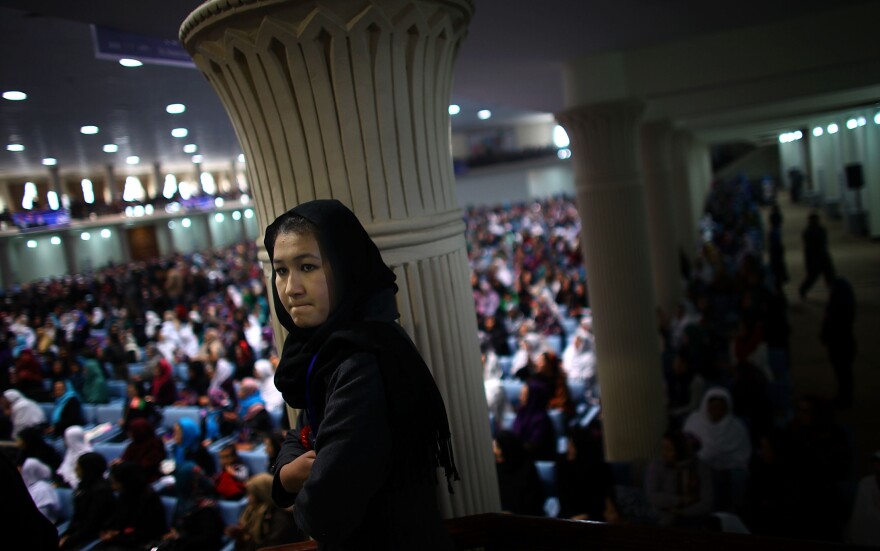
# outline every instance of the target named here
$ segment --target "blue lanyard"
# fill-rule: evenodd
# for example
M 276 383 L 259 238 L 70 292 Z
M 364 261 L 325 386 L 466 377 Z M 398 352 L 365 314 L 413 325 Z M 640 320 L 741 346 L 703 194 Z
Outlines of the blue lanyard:
M 312 428 L 312 436 L 316 439 L 318 427 L 318 421 L 316 416 L 314 410 L 310 394 L 310 382 L 317 356 L 317 352 L 313 357 L 308 368 L 307 374 L 306 389 L 307 411 L 309 424 Z

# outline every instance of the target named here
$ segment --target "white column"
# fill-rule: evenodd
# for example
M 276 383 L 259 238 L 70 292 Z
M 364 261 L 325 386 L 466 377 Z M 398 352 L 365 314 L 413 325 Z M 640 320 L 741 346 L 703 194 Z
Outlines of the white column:
M 470 0 L 370 0 L 362 2 L 266 2 L 261 4 L 214 2 L 202 6 L 185 21 L 181 30 L 182 41 L 225 104 L 246 156 L 248 180 L 262 227 L 297 203 L 317 198 L 336 198 L 350 207 L 361 220 L 398 276 L 398 303 L 404 328 L 410 333 L 432 371 L 448 408 L 457 464 L 462 477 L 452 497 L 441 484 L 437 495 L 445 516 L 462 516 L 500 509 L 483 386 L 474 309 L 469 281 L 462 213 L 457 206 L 450 155 L 448 105 L 455 57 L 474 9 Z
M 18 210 L 19 205 L 15 205 L 10 192 L 8 181 L 0 180 L 0 210 L 7 210 L 11 213 Z
M 676 221 L 671 181 L 672 175 L 672 127 L 668 120 L 646 123 L 642 128 L 642 165 L 644 169 L 648 219 L 650 231 L 648 232 L 653 270 L 654 291 L 658 306 L 668 315 L 672 315 L 682 292 L 679 265 L 679 257 Z
M 689 132 L 675 128 L 672 137 L 672 196 L 675 203 L 675 211 L 678 218 L 677 228 L 678 240 L 678 247 L 688 258 L 693 259 L 696 252 L 698 219 L 693 217 L 694 209 L 692 202 L 692 193 L 690 177 L 690 147 L 692 138 Z
M 115 177 L 114 165 L 108 163 L 105 167 L 105 183 L 104 200 L 110 204 L 118 203 L 121 199 L 121 197 Z
M 642 103 L 634 100 L 614 100 L 572 109 L 555 116 L 570 136 L 578 207 L 582 222 L 582 242 L 596 343 L 598 378 L 601 388 L 606 456 L 609 460 L 642 462 L 656 455 L 666 423 L 648 239 L 648 215 L 639 157 Z
M 152 165 L 151 179 L 152 183 L 152 188 L 148 187 L 146 188 L 147 200 L 152 200 L 162 195 L 164 187 L 164 176 L 160 162 L 154 162 Z

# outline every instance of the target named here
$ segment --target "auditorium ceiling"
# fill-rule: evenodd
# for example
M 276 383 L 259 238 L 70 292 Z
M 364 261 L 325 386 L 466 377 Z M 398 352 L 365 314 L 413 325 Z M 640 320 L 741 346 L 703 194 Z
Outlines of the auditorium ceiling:
M 196 143 L 208 166 L 213 160 L 229 164 L 241 151 L 221 103 L 203 77 L 193 68 L 153 64 L 124 69 L 117 61 L 96 58 L 91 25 L 95 25 L 150 37 L 176 40 L 180 24 L 199 0 L 0 0 L 0 91 L 21 90 L 28 94 L 27 101 L 0 101 L 0 179 L 45 172 L 41 162 L 46 157 L 56 158 L 62 170 L 92 171 L 108 163 L 123 164 L 127 155 L 139 155 L 141 163 L 161 162 L 165 167 L 192 162 L 181 144 Z M 740 0 L 734 3 L 676 0 L 476 0 L 476 12 L 456 66 L 452 100 L 463 109 L 452 120 L 454 131 L 509 124 L 520 118 L 557 112 L 563 108 L 562 63 L 587 54 L 640 48 L 695 35 L 771 22 L 862 0 L 800 0 L 794 13 L 790 1 Z M 169 103 L 185 103 L 186 113 L 172 116 L 164 110 Z M 170 128 L 187 127 L 189 135 L 183 139 L 170 136 Z M 486 122 L 476 119 L 478 109 L 490 109 L 494 116 Z M 84 135 L 79 131 L 83 125 L 98 125 L 98 135 Z M 108 154 L 101 149 L 105 143 L 118 143 L 119 151 Z M 25 151 L 6 151 L 7 143 L 25 144 Z

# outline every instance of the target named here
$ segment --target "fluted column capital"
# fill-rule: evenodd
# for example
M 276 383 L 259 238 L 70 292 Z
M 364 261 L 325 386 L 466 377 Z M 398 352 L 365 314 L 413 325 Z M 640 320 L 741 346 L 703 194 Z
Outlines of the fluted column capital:
M 558 113 L 555 118 L 566 129 L 571 141 L 571 148 L 579 162 L 575 163 L 590 187 L 596 187 L 619 181 L 621 177 L 626 177 L 639 167 L 639 145 L 641 122 L 645 106 L 643 101 L 635 99 L 623 99 L 577 107 Z
M 448 110 L 454 62 L 474 9 L 471 0 L 372 0 L 357 2 L 338 0 L 310 1 L 294 0 L 212 0 L 194 11 L 181 26 L 181 39 L 197 65 L 222 98 L 248 161 L 247 170 L 258 207 L 258 217 L 263 226 L 293 205 L 317 198 L 334 198 L 346 203 L 365 224 L 416 217 L 458 209 L 448 144 L 450 124 Z

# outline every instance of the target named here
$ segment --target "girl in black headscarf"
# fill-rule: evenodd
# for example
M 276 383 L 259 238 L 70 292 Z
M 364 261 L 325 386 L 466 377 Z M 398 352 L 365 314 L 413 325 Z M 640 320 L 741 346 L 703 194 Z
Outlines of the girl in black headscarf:
M 380 544 L 383 549 L 449 549 L 451 545 L 437 508 L 434 488 L 437 466 L 443 466 L 451 492 L 451 480 L 458 477 L 453 462 L 448 423 L 442 399 L 425 363 L 406 333 L 394 322 L 399 316 L 395 307 L 395 275 L 383 262 L 379 251 L 353 213 L 336 200 L 317 200 L 300 205 L 280 217 L 266 229 L 265 245 L 273 265 L 273 295 L 279 322 L 289 331 L 274 381 L 289 406 L 302 410 L 295 428 L 289 432 L 276 463 L 272 497 L 281 508 L 295 503 L 294 516 L 302 530 L 319 542 L 319 549 L 372 549 Z

